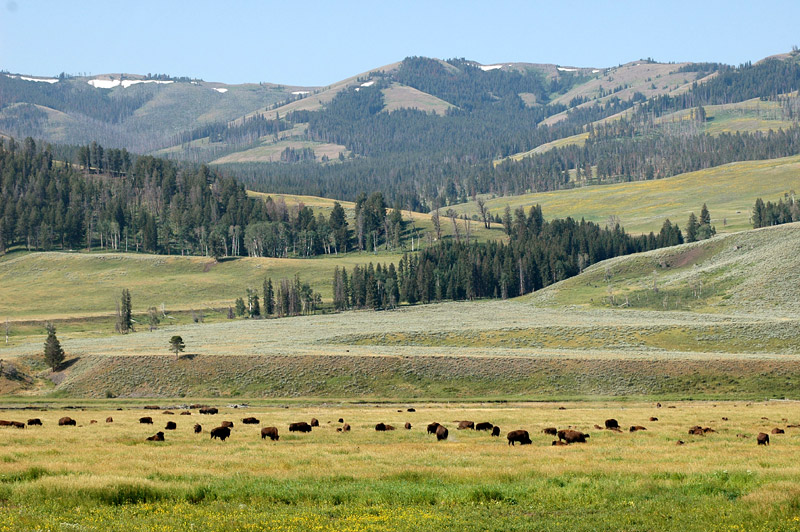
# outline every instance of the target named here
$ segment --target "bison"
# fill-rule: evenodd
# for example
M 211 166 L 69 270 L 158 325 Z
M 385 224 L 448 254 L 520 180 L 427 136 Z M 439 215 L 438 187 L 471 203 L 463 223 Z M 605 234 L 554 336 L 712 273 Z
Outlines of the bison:
M 493 429 L 493 424 L 488 422 L 482 422 L 475 425 L 475 430 L 480 431 L 489 431 Z
M 448 437 L 448 429 L 442 425 L 438 425 L 436 429 L 436 435 L 437 441 L 446 440 Z
M 175 422 L 171 421 L 170 421 L 166 423 L 165 430 L 176 430 L 177 427 Z
M 610 419 L 605 420 L 605 428 L 608 429 L 619 429 L 620 427 L 618 421 L 612 418 Z
M 165 415 L 174 415 L 174 412 L 173 412 L 169 410 L 166 410 L 162 413 Z
M 12 426 L 12 422 L 7 420 L 0 420 L 0 426 Z
M 234 427 L 234 423 L 230 421 L 222 421 L 221 424 L 222 427 L 231 428 L 233 428 Z
M 510 431 L 507 435 L 508 445 L 514 446 L 516 442 L 522 445 L 531 444 L 532 442 L 529 436 L 528 431 L 524 430 L 516 430 Z
M 349 424 L 345 423 L 341 428 L 342 433 L 343 432 L 346 432 L 351 430 L 351 428 Z
M 387 424 L 385 424 L 381 422 L 376 424 L 375 429 L 377 431 L 390 431 L 395 430 L 395 427 L 391 425 Z
M 430 434 L 436 434 L 436 432 L 437 428 L 441 425 L 437 422 L 433 422 L 427 426 L 427 433 Z
M 415 408 L 411 407 L 407 409 L 407 412 L 416 412 Z
M 229 427 L 224 426 L 220 426 L 211 430 L 211 439 L 219 438 L 223 441 L 229 437 L 231 432 Z
M 191 412 L 187 410 L 188 411 L 183 411 L 179 414 L 183 416 L 184 415 L 191 415 Z
M 571 429 L 559 430 L 557 434 L 559 440 L 563 440 L 567 443 L 586 443 L 586 438 L 590 438 L 590 435 Z
M 159 406 L 155 405 L 147 405 L 149 406 L 144 406 L 144 409 L 149 410 L 159 410 L 160 408 Z
M 265 427 L 261 429 L 261 438 L 264 439 L 267 437 L 269 437 L 271 441 L 275 441 L 279 440 L 278 428 L 274 427 Z
M 568 444 L 560 440 L 553 440 L 551 444 L 551 446 L 567 446 Z
M 698 426 L 694 426 L 689 429 L 688 434 L 691 435 L 703 435 L 706 433 L 705 432 L 702 427 Z
M 405 429 L 407 430 L 411 430 L 412 426 L 410 422 L 406 422 L 404 426 Z
M 319 422 L 316 418 L 312 418 L 310 424 L 311 427 L 317 427 L 319 426 Z
M 139 419 L 139 423 L 142 424 L 153 424 L 153 422 L 152 417 L 142 417 L 140 418 Z
M 499 437 L 500 435 L 500 427 L 498 426 L 494 426 L 492 430 L 491 435 L 493 437 Z
M 630 427 L 629 431 L 632 432 L 647 430 L 645 427 L 639 425 L 635 425 Z
M 308 423 L 304 422 L 299 422 L 295 423 L 291 423 L 289 426 L 289 432 L 311 432 L 312 428 Z
M 344 422 L 343 418 L 339 418 L 338 421 L 338 423 L 342 423 Z
M 193 428 L 195 434 L 200 433 L 202 432 L 202 426 L 199 424 L 195 424 Z
M 90 424 L 97 424 L 97 420 L 90 420 Z
M 458 423 L 457 430 L 474 429 L 475 425 L 473 421 L 461 421 Z
M 765 433 L 762 432 L 757 435 L 757 445 L 769 445 L 769 435 Z
M 557 435 L 558 430 L 554 427 L 548 427 L 544 429 L 541 431 L 545 434 L 552 435 Z
M 147 438 L 146 440 L 149 441 L 165 441 L 163 432 L 159 431 L 159 432 L 152 436 Z
M 254 417 L 250 417 L 242 419 L 242 423 L 245 424 L 259 424 L 260 420 Z
M 43 425 L 40 419 L 38 418 L 27 419 L 27 425 L 30 426 L 41 426 Z
M 772 429 L 771 434 L 775 435 L 776 434 L 783 434 L 785 433 L 784 429 L 779 428 L 775 427 L 777 428 Z
M 63 417 L 59 419 L 58 424 L 60 426 L 76 426 L 77 424 L 75 420 L 69 417 Z
M 650 416 L 649 421 L 654 422 L 658 421 L 658 418 L 656 417 L 651 417 Z M 724 417 L 723 419 L 725 419 Z
M 209 415 L 213 415 L 218 414 L 219 410 L 215 407 L 204 407 L 199 409 L 199 413 L 202 414 Z
M 113 423 L 113 417 L 110 416 L 106 418 L 106 423 Z

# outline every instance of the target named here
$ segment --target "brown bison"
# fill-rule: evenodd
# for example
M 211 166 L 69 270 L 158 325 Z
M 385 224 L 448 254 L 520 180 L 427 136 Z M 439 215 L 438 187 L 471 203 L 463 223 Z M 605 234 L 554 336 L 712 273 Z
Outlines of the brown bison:
M 677 440 L 676 443 L 676 445 L 681 446 L 679 445 L 684 445 L 685 443 L 685 442 L 681 440 Z
M 179 414 L 183 416 L 184 415 L 191 415 L 191 412 L 187 410 L 188 411 L 183 411 Z
M 60 426 L 76 426 L 77 424 L 75 420 L 69 417 L 63 417 L 59 419 L 58 424 Z
M 199 409 L 199 413 L 202 414 L 209 415 L 213 415 L 218 414 L 219 410 L 215 407 L 204 407 Z
M 376 424 L 375 429 L 377 431 L 390 431 L 395 430 L 395 427 L 391 425 L 387 424 L 385 424 L 381 422 Z
M 568 444 L 560 440 L 553 440 L 551 444 L 551 446 L 567 446 Z
M 596 424 L 594 424 L 594 428 L 597 430 L 603 430 L 603 427 L 600 426 Z
M 492 430 L 491 435 L 493 437 L 499 437 L 500 435 L 500 427 L 498 426 L 494 426 Z
M 410 422 L 406 422 L 404 426 L 405 429 L 407 430 L 411 430 L 412 426 Z
M 508 445 L 514 446 L 516 443 L 520 443 L 521 445 L 532 444 L 528 431 L 524 430 L 515 430 L 511 431 L 507 434 Z
M 289 426 L 289 432 L 311 432 L 312 428 L 308 423 L 304 422 L 299 422 L 295 423 L 291 423 Z
M 488 422 L 482 422 L 475 425 L 475 430 L 480 431 L 489 431 L 493 429 L 493 424 Z
M 106 418 L 106 423 L 113 423 L 113 417 L 110 417 L 110 416 Z
M 461 421 L 458 423 L 457 430 L 474 429 L 475 425 L 473 421 Z
M 271 441 L 275 441 L 279 440 L 278 428 L 274 427 L 265 427 L 261 429 L 261 438 L 264 439 L 267 437 L 269 437 Z
M 351 428 L 349 424 L 345 423 L 341 428 L 342 433 L 343 432 L 346 432 L 351 430 Z
M 173 412 L 169 410 L 166 410 L 162 413 L 165 415 L 174 415 L 174 412 Z
M 175 422 L 171 421 L 170 421 L 166 423 L 165 430 L 176 430 L 177 427 Z
M 231 432 L 229 427 L 224 426 L 220 426 L 211 430 L 211 439 L 219 438 L 223 441 L 229 437 Z
M 689 429 L 688 434 L 691 435 L 703 435 L 706 433 L 705 432 L 702 427 L 698 426 L 694 426 Z
M 146 440 L 149 441 L 165 441 L 164 437 L 164 433 L 159 431 L 159 432 L 152 436 L 147 438 Z
M 651 417 L 650 416 L 649 421 L 654 422 L 658 421 L 658 418 L 656 417 Z M 725 419 L 724 417 L 723 419 Z
M 222 421 L 221 424 L 222 427 L 230 428 L 234 428 L 234 423 L 230 421 Z
M 427 433 L 430 434 L 436 434 L 436 432 L 437 428 L 441 425 L 437 422 L 433 422 L 427 426 Z
M 38 418 L 27 419 L 27 425 L 30 426 L 41 426 L 43 425 L 40 419 Z
M 317 427 L 319 426 L 319 422 L 316 418 L 312 418 L 310 424 L 311 427 Z
M 7 420 L 0 420 L 0 426 L 12 426 L 12 422 Z
M 14 426 L 16 428 L 25 429 L 25 425 L 23 422 L 13 421 L 12 422 L 11 421 L 13 427 Z
M 90 420 L 90 424 L 97 424 L 97 420 Z
M 757 445 L 769 445 L 769 435 L 765 433 L 762 432 L 757 435 Z
M 152 417 L 142 417 L 140 418 L 139 419 L 139 423 L 142 424 L 153 424 L 153 422 Z
M 548 427 L 544 429 L 541 431 L 545 434 L 552 435 L 557 435 L 558 430 L 554 427 Z
M 193 428 L 195 434 L 200 433 L 202 432 L 202 426 L 199 424 L 195 424 Z
M 590 434 L 585 434 L 579 431 L 571 429 L 567 429 L 558 431 L 557 435 L 559 439 L 564 441 L 569 444 L 578 442 L 581 443 L 586 443 L 586 438 L 590 438 Z
M 784 429 L 778 428 L 777 427 L 772 429 L 771 434 L 775 435 L 776 434 L 783 434 L 785 433 Z
M 149 410 L 159 410 L 160 408 L 159 406 L 155 405 L 147 405 L 149 406 L 144 406 L 144 409 Z
M 618 421 L 612 418 L 610 419 L 605 420 L 605 428 L 608 429 L 619 429 L 620 427 Z
M 448 436 L 448 429 L 442 425 L 438 425 L 436 429 L 436 435 L 437 441 L 447 440 Z
M 259 424 L 260 420 L 254 417 L 247 417 L 249 418 L 244 418 L 242 421 L 243 424 Z
M 644 427 L 639 425 L 635 425 L 630 427 L 629 432 L 643 431 L 648 430 Z

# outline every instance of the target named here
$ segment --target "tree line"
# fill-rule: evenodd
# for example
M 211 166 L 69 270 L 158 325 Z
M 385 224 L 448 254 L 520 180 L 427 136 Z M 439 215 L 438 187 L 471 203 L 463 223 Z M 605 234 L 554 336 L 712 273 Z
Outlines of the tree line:
M 768 201 L 765 203 L 761 198 L 757 198 L 752 211 L 751 221 L 754 228 L 758 228 L 771 226 L 800 221 L 800 205 L 794 195 L 794 190 L 790 193 L 787 193 L 775 203 Z

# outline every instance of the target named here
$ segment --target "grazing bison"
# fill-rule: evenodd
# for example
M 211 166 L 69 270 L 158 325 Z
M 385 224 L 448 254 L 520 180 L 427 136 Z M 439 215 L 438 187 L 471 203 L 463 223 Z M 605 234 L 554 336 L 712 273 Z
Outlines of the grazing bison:
M 346 432 L 351 430 L 351 428 L 349 424 L 345 423 L 341 428 L 342 433 L 343 432 Z
M 219 410 L 215 407 L 205 407 L 199 409 L 199 413 L 202 414 L 209 415 L 213 415 L 218 414 Z
M 139 423 L 142 424 L 153 424 L 153 422 L 152 417 L 142 417 L 140 418 L 139 419 Z
M 475 425 L 473 421 L 461 421 L 458 423 L 457 430 L 474 429 Z
M 110 417 L 110 416 L 106 418 L 106 423 L 113 423 L 113 417 Z
M 411 430 L 412 426 L 410 422 L 406 422 L 404 426 L 405 429 L 407 430 Z
M 159 432 L 152 436 L 147 438 L 146 440 L 149 441 L 165 441 L 164 437 L 164 433 L 159 431 Z
M 620 427 L 618 422 L 616 419 L 610 418 L 612 419 L 607 419 L 605 422 L 605 428 L 608 429 L 619 429 Z
M 268 437 L 273 441 L 279 440 L 278 428 L 274 427 L 265 427 L 261 429 L 261 438 L 264 439 Z
M 648 430 L 644 427 L 639 425 L 633 425 L 635 426 L 631 426 L 629 430 L 631 432 L 641 431 Z
M 230 421 L 222 421 L 221 424 L 222 427 L 231 428 L 233 428 L 234 427 L 234 423 Z
M 437 441 L 446 440 L 448 437 L 448 429 L 442 425 L 438 425 L 436 429 L 436 435 Z
M 441 425 L 437 422 L 433 422 L 427 426 L 427 433 L 430 434 L 436 434 L 436 432 L 437 428 Z
M 757 435 L 757 445 L 769 445 L 769 435 L 765 433 L 762 432 Z
M 771 434 L 775 435 L 776 434 L 783 434 L 785 433 L 784 429 L 779 428 L 775 427 L 777 428 L 772 429 Z
M 0 426 L 12 426 L 12 422 L 7 420 L 0 420 Z
M 500 435 L 500 427 L 498 426 L 494 426 L 492 430 L 491 435 L 493 437 L 499 437 Z
M 507 435 L 508 445 L 514 446 L 516 442 L 522 445 L 531 444 L 532 442 L 529 436 L 528 431 L 524 430 L 516 430 L 510 431 Z
M 312 418 L 310 424 L 311 427 L 317 427 L 319 426 L 319 422 L 316 418 Z
M 202 426 L 199 424 L 195 424 L 193 428 L 195 434 L 200 433 L 202 432 Z
M 13 421 L 11 423 L 15 428 L 19 428 L 23 429 L 25 428 L 25 424 L 23 422 Z
M 223 441 L 229 437 L 231 432 L 229 427 L 224 426 L 220 426 L 211 430 L 211 439 L 219 438 Z
M 30 426 L 41 426 L 43 425 L 40 419 L 38 418 L 27 419 L 27 425 Z
M 475 425 L 475 430 L 480 431 L 488 431 L 492 430 L 494 425 L 492 423 L 486 422 L 482 422 Z
M 574 443 L 578 442 L 582 443 L 586 443 L 586 438 L 590 437 L 590 435 L 571 429 L 567 429 L 558 431 L 557 435 L 559 440 L 563 440 L 567 443 Z
M 243 424 L 259 424 L 260 422 L 257 418 L 253 417 L 247 417 L 249 418 L 244 418 L 242 421 Z
M 289 432 L 311 432 L 312 428 L 308 423 L 304 422 L 299 422 L 295 423 L 291 423 L 289 426 Z
M 177 427 L 175 422 L 171 421 L 170 421 L 166 423 L 165 430 L 176 430 Z
M 552 435 L 557 435 L 557 428 L 553 427 L 548 427 L 544 429 L 541 431 L 545 434 Z
M 650 416 L 649 421 L 654 422 L 658 421 L 658 418 L 656 417 L 651 417 Z M 725 419 L 724 417 L 723 419 Z
M 69 417 L 63 417 L 59 419 L 58 424 L 60 426 L 76 426 L 77 424 L 75 420 Z

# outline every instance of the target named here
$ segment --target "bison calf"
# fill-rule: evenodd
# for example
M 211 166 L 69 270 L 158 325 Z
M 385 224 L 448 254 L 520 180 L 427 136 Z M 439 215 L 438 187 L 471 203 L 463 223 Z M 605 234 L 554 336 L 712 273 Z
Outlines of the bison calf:
M 279 440 L 278 428 L 274 427 L 265 427 L 261 429 L 261 438 L 264 439 L 268 437 L 273 441 Z
M 229 427 L 221 426 L 215 428 L 211 430 L 211 439 L 219 438 L 223 441 L 229 437 L 231 432 Z
M 645 427 L 639 425 L 635 425 L 630 427 L 629 431 L 632 432 L 647 430 Z
M 513 430 L 515 431 L 510 431 L 507 435 L 508 444 L 513 446 L 517 443 L 520 443 L 521 445 L 532 444 L 528 431 L 524 430 Z

